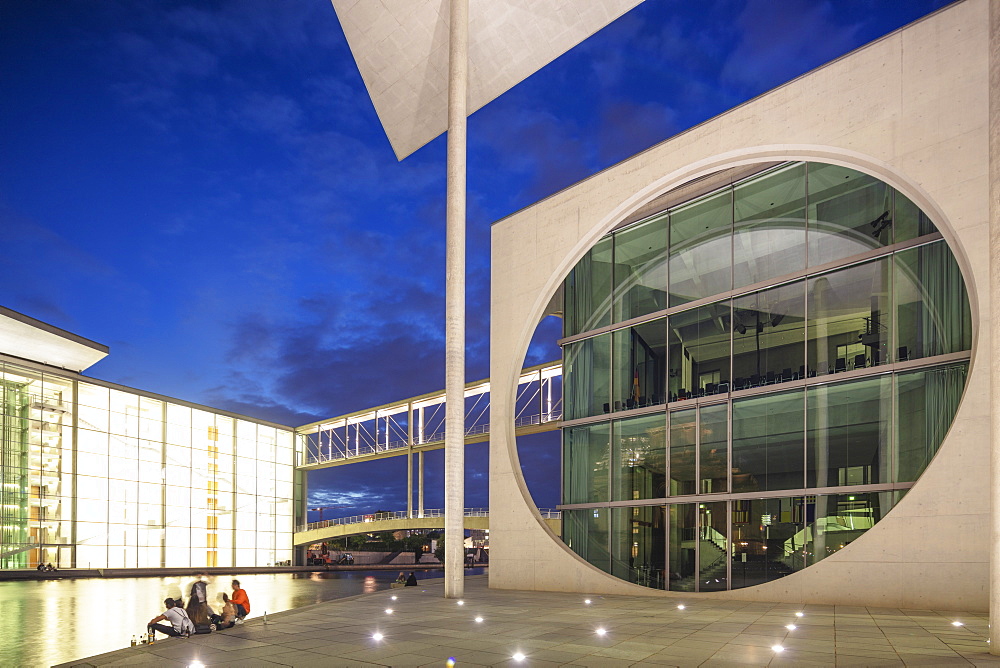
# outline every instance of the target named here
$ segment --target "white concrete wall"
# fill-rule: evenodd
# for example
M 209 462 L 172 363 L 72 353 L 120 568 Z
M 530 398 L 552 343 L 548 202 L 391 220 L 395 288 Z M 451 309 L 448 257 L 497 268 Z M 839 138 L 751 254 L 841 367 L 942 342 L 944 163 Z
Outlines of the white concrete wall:
M 987 610 L 988 590 L 990 403 L 989 315 L 989 0 L 966 0 L 886 37 L 550 197 L 494 225 L 492 230 L 491 407 L 491 587 L 500 588 L 680 596 L 640 587 L 612 577 L 584 562 L 543 526 L 520 473 L 512 419 L 517 376 L 532 334 L 549 300 L 581 255 L 620 220 L 643 203 L 691 179 L 729 166 L 780 159 L 837 163 L 872 174 L 906 194 L 929 214 L 950 243 L 969 283 L 975 329 L 972 366 L 965 395 L 952 428 L 933 461 L 901 503 L 864 536 L 819 564 L 769 584 L 717 594 L 683 594 L 716 598 L 974 610 Z

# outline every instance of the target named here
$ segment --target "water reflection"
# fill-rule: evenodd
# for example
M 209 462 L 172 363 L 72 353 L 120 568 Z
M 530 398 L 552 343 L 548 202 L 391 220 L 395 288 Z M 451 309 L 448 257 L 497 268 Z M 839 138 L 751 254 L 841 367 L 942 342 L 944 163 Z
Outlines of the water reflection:
M 0 666 L 51 665 L 127 647 L 132 636 L 143 632 L 147 621 L 162 611 L 164 598 L 182 596 L 187 601 L 195 576 L 180 577 L 58 580 L 0 582 Z M 312 572 L 269 574 L 245 574 L 237 576 L 250 598 L 251 618 L 334 599 L 388 589 L 396 577 L 397 571 L 356 571 L 352 572 Z M 232 576 L 206 576 L 210 605 L 221 609 L 221 592 L 231 593 Z M 442 571 L 424 571 L 419 579 L 442 578 Z M 482 573 L 482 569 L 471 569 L 466 574 Z

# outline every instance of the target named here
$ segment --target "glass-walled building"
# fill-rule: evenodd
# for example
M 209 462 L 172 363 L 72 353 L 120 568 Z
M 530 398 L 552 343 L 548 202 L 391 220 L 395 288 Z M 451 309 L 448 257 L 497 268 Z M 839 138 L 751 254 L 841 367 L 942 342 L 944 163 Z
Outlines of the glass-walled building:
M 962 274 L 948 246 L 927 215 L 893 187 L 860 172 L 826 163 L 778 164 L 670 204 L 655 214 L 619 227 L 596 244 L 568 275 L 563 288 L 564 320 L 563 537 L 568 546 L 592 564 L 620 578 L 646 586 L 677 591 L 716 591 L 756 585 L 804 569 L 843 548 L 877 523 L 910 488 L 933 457 L 953 419 L 965 385 L 972 338 L 970 306 Z
M 97 381 L 68 371 L 10 359 L 0 361 L 0 388 L 2 392 L 0 458 L 0 521 L 0 569 L 33 568 L 41 562 L 62 568 L 238 567 L 275 565 L 292 560 L 294 451 L 292 431 L 285 427 Z

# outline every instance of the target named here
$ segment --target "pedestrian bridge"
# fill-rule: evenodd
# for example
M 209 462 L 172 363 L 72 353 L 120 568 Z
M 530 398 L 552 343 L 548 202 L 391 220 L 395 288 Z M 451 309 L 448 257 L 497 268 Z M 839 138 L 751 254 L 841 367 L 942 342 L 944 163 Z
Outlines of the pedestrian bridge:
M 308 471 L 381 458 L 417 454 L 444 447 L 445 392 L 443 390 L 312 423 L 295 429 L 304 446 L 299 454 L 298 469 Z M 562 367 L 561 360 L 523 369 L 519 378 L 515 420 L 515 432 L 518 436 L 558 429 L 562 413 L 561 382 Z M 465 444 L 489 441 L 490 381 L 485 379 L 465 385 Z
M 421 513 L 402 511 L 378 513 L 319 521 L 298 527 L 293 537 L 294 546 L 303 546 L 341 537 L 360 534 L 409 530 L 444 529 L 444 509 L 430 509 Z M 464 523 L 466 529 L 489 530 L 489 516 L 488 509 L 466 509 Z M 555 510 L 539 509 L 544 521 L 557 535 L 561 535 L 561 513 Z

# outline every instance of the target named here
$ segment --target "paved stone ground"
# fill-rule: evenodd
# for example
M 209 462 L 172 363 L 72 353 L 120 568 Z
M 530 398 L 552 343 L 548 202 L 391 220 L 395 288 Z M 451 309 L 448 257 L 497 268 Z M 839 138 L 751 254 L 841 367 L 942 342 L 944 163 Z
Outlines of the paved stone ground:
M 676 599 L 620 596 L 591 596 L 587 605 L 585 595 L 488 590 L 486 576 L 467 577 L 465 604 L 442 598 L 442 580 L 423 582 L 421 587 L 399 589 L 336 600 L 269 616 L 268 624 L 258 617 L 232 629 L 186 639 L 169 639 L 64 664 L 70 666 L 154 665 L 159 666 L 296 666 L 445 666 L 452 657 L 458 666 L 805 666 L 931 666 L 1000 664 L 1000 658 L 987 654 L 987 614 L 836 606 L 708 601 L 692 596 L 681 610 Z

